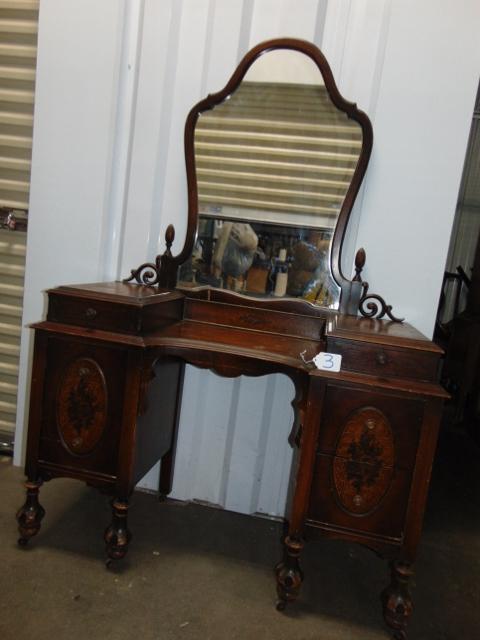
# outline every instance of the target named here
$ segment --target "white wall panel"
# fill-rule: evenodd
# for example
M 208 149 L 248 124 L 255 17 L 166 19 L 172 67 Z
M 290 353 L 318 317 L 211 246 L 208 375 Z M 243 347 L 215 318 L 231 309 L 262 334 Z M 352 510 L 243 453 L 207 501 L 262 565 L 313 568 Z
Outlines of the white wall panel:
M 474 0 L 459 3 L 449 0 L 416 2 L 410 0 L 392 3 L 384 60 L 374 117 L 374 148 L 367 179 L 357 242 L 367 250 L 366 280 L 393 305 L 397 315 L 404 316 L 428 336 L 432 334 L 439 294 L 464 161 L 480 66 L 480 53 L 477 27 L 480 22 L 480 4 Z
M 182 410 L 176 466 L 182 473 L 176 473 L 172 496 L 181 499 L 196 499 L 220 505 L 235 511 L 277 513 L 278 501 L 283 509 L 281 493 L 284 488 L 279 480 L 285 469 L 289 470 L 291 454 L 286 455 L 279 443 L 286 441 L 291 427 L 293 412 L 290 403 L 294 393 L 292 383 L 283 376 L 271 376 L 260 378 L 237 378 L 233 380 L 218 377 L 213 373 L 188 367 L 185 383 L 190 397 Z M 266 492 L 265 479 L 273 473 L 275 478 Z M 265 469 L 266 460 L 271 464 Z M 275 457 L 271 459 L 272 451 Z
M 130 270 L 156 254 L 160 229 L 161 211 L 160 201 L 163 193 L 165 169 L 167 165 L 170 135 L 170 125 L 173 113 L 174 86 L 176 75 L 176 62 L 178 55 L 179 33 L 183 2 L 173 0 L 162 2 L 146 0 L 144 10 L 135 121 L 128 192 L 124 242 L 122 249 L 122 273 L 127 275 Z
M 42 0 L 40 10 L 29 221 L 26 261 L 23 326 L 42 318 L 45 312 L 44 289 L 66 283 L 97 281 L 102 271 L 101 230 L 108 206 L 117 100 L 118 76 L 123 25 L 124 3 L 117 0 L 105 0 L 99 3 L 94 0 Z M 28 414 L 29 372 L 31 356 L 31 331 L 25 328 L 22 333 L 15 454 L 15 464 L 21 464 L 26 438 L 25 422 Z
M 356 103 L 374 121 L 376 104 L 381 80 L 386 42 L 389 26 L 391 0 L 339 0 L 328 4 L 325 21 L 322 49 L 328 60 L 340 91 L 346 99 Z M 363 206 L 364 185 L 360 191 L 351 215 L 342 252 L 342 267 L 345 277 L 351 277 L 355 254 L 361 245 L 357 242 L 358 227 Z M 375 144 L 375 125 L 374 127 L 374 148 Z
M 291 37 L 300 38 L 312 41 L 319 30 L 317 22 L 325 15 L 322 9 L 325 3 L 318 0 L 303 0 L 300 8 L 297 0 L 256 0 L 253 12 L 250 39 L 250 47 L 254 46 L 260 42 L 274 37 Z

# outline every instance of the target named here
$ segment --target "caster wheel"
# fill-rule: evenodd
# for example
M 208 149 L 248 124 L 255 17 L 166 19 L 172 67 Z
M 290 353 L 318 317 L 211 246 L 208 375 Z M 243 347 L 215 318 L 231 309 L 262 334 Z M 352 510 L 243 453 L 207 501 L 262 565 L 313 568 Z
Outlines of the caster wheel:
M 17 544 L 22 547 L 24 547 L 26 546 L 28 542 L 28 538 L 20 538 L 17 540 Z

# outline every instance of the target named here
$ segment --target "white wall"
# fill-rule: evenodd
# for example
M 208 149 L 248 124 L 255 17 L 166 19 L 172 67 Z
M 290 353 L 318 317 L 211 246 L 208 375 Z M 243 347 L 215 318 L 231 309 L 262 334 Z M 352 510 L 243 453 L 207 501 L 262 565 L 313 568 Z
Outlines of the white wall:
M 388 33 L 378 98 L 373 120 L 375 141 L 364 197 L 357 242 L 367 250 L 367 280 L 394 305 L 395 310 L 427 335 L 432 335 L 439 294 L 457 200 L 480 69 L 480 50 L 474 25 L 480 25 L 480 3 L 464 1 L 411 2 L 392 2 Z
M 94 0 L 70 1 L 42 0 L 40 9 L 29 224 L 25 281 L 23 325 L 36 321 L 45 314 L 45 289 L 62 284 L 95 281 L 103 276 L 102 243 L 102 225 L 108 209 L 118 85 L 120 44 L 123 25 L 123 2 L 108 0 L 99 3 Z M 25 328 L 22 333 L 15 452 L 14 463 L 21 464 L 26 440 L 24 426 L 28 412 L 29 378 L 32 341 L 32 332 Z
M 478 77 L 479 55 L 475 40 L 480 8 L 476 0 L 427 0 L 423 2 L 384 0 L 303 0 L 132 0 L 125 5 L 116 1 L 42 0 L 26 290 L 25 323 L 42 317 L 41 289 L 61 283 L 85 281 L 123 274 L 163 249 L 163 232 L 170 222 L 177 228 L 176 251 L 181 249 L 186 225 L 186 189 L 183 153 L 183 124 L 189 108 L 201 97 L 223 86 L 243 53 L 263 39 L 279 36 L 301 37 L 319 44 L 329 60 L 342 93 L 370 114 L 374 128 L 374 151 L 364 188 L 355 209 L 346 243 L 344 270 L 349 273 L 355 248 L 363 244 L 367 250 L 367 275 L 373 289 L 386 297 L 396 311 L 427 333 L 431 333 L 458 189 Z M 176 497 L 205 499 L 243 512 L 283 513 L 290 454 L 284 438 L 290 427 L 292 384 L 282 376 L 254 379 L 223 380 L 188 367 L 174 490 Z M 20 405 L 16 461 L 21 459 L 29 345 L 25 339 L 22 346 Z M 154 488 L 157 479 L 153 472 L 143 484 Z M 71 127 L 70 114 L 82 124 Z

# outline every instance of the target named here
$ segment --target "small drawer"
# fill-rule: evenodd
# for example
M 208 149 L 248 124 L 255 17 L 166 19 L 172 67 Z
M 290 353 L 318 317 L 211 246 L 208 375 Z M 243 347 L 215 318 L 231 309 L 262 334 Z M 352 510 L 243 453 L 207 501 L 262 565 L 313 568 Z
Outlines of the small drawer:
M 399 398 L 389 393 L 373 393 L 367 390 L 341 387 L 333 384 L 327 387 L 319 432 L 317 451 L 319 452 L 344 457 L 354 454 L 375 465 L 378 459 L 399 469 L 410 469 L 414 468 L 425 404 L 422 399 Z
M 75 325 L 88 328 L 113 331 L 120 331 L 131 334 L 139 332 L 140 309 L 123 305 L 115 305 L 109 302 L 98 300 L 92 300 L 71 296 L 58 295 L 50 291 L 47 320 L 49 321 Z
M 183 310 L 183 297 L 176 294 L 171 294 L 160 299 L 155 303 L 143 305 L 122 303 L 118 302 L 72 295 L 58 289 L 49 291 L 48 321 L 88 328 L 137 335 L 155 330 L 178 321 L 182 318 Z
M 310 524 L 318 526 L 336 527 L 361 534 L 370 534 L 400 541 L 403 537 L 411 480 L 411 472 L 386 466 L 373 467 L 367 464 L 359 463 L 353 464 L 344 458 L 320 454 L 316 460 L 307 520 Z
M 439 354 L 434 352 L 426 352 L 414 349 L 397 349 L 367 342 L 334 338 L 328 338 L 327 348 L 328 352 L 342 355 L 342 369 L 347 371 L 364 372 L 370 375 L 375 375 L 384 377 L 391 376 L 429 381 L 437 381 Z

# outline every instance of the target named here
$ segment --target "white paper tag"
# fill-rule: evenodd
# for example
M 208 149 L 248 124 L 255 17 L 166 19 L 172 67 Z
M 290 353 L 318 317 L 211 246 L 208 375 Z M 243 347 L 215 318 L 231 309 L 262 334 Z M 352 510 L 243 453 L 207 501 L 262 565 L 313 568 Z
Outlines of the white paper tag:
M 325 371 L 338 372 L 341 370 L 341 366 L 342 356 L 338 354 L 334 354 L 326 352 L 320 352 L 312 359 L 317 369 Z

